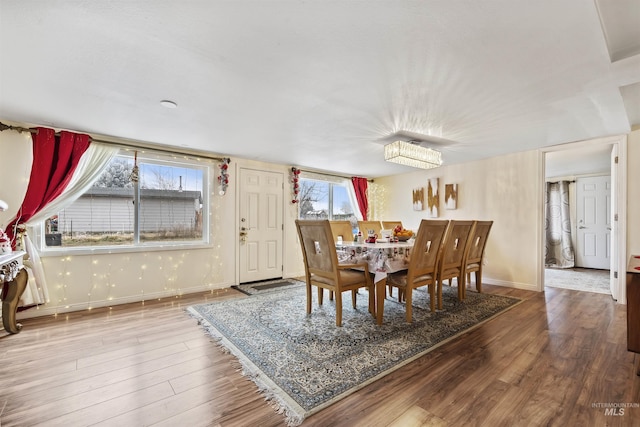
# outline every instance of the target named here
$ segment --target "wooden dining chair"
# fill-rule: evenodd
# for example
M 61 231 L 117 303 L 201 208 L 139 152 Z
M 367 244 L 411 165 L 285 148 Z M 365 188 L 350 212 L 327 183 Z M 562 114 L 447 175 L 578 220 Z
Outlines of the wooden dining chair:
M 381 232 L 382 226 L 380 221 L 358 221 L 359 230 L 362 234 L 363 239 L 367 238 L 368 229 L 369 230 L 373 229 L 376 235 L 381 238 Z
M 354 234 L 352 225 L 350 221 L 342 220 L 331 220 L 329 222 L 333 237 L 335 243 L 338 239 L 338 237 L 342 237 L 342 240 L 346 242 L 352 242 Z
M 456 278 L 458 289 L 458 298 L 462 301 L 465 297 L 465 267 L 464 263 L 467 252 L 469 238 L 476 221 L 469 221 L 451 220 L 449 224 L 442 247 L 442 251 L 438 273 L 437 287 L 438 297 L 438 308 L 442 310 L 442 287 L 444 280 L 449 280 L 449 284 L 453 283 L 452 279 Z
M 469 247 L 467 251 L 467 256 L 464 263 L 465 267 L 466 280 L 469 285 L 471 281 L 471 273 L 475 272 L 475 279 L 476 289 L 478 292 L 482 292 L 482 272 L 484 253 L 488 236 L 494 221 L 476 221 L 475 227 L 473 232 L 470 236 Z
M 386 229 L 392 230 L 397 226 L 403 227 L 402 226 L 402 222 L 400 221 L 382 221 L 382 229 L 388 230 Z
M 312 302 L 312 286 L 316 286 L 318 290 L 318 304 L 323 305 L 323 290 L 327 289 L 335 294 L 336 320 L 336 326 L 342 326 L 342 293 L 346 291 L 352 291 L 352 304 L 355 310 L 356 305 L 357 290 L 362 287 L 368 288 L 369 296 L 369 312 L 375 316 L 375 291 L 373 282 L 368 271 L 368 266 L 366 262 L 359 264 L 339 264 L 334 240 L 330 225 L 328 220 L 295 220 L 304 260 L 307 298 L 307 314 L 311 314 Z
M 422 219 L 411 253 L 408 269 L 404 271 L 388 274 L 386 283 L 399 288 L 399 295 L 402 295 L 406 303 L 406 322 L 412 323 L 412 290 L 427 285 L 430 297 L 430 308 L 433 313 L 436 307 L 436 295 L 437 269 L 442 251 L 440 250 L 449 224 L 449 220 L 430 220 Z

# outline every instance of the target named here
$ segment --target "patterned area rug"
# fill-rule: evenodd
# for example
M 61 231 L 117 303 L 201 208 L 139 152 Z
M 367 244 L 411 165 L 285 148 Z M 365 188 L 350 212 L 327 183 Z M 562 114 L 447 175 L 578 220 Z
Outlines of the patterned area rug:
M 406 324 L 404 305 L 392 299 L 385 300 L 384 325 L 376 326 L 374 319 L 367 311 L 367 295 L 364 289 L 358 294 L 356 310 L 352 309 L 350 292 L 343 295 L 343 327 L 335 327 L 335 303 L 329 300 L 326 292 L 323 306 L 317 306 L 315 289 L 311 316 L 306 315 L 306 288 L 302 286 L 289 286 L 278 291 L 266 292 L 248 297 L 191 306 L 187 310 L 223 347 L 238 358 L 243 368 L 243 374 L 251 378 L 277 410 L 285 415 L 289 425 L 298 425 L 308 416 L 316 412 L 423 355 L 446 342 L 470 330 L 519 303 L 518 299 L 469 291 L 464 302 L 457 301 L 457 287 L 445 286 L 443 290 L 444 310 L 434 313 L 419 307 L 428 307 L 428 292 L 417 290 L 414 297 L 414 319 L 412 324 Z

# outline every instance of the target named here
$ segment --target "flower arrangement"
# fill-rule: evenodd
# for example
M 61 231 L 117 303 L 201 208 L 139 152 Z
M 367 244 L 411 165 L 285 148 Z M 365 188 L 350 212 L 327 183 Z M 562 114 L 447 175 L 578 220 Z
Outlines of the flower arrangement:
M 220 186 L 219 194 L 223 196 L 226 192 L 229 182 L 229 176 L 228 169 L 230 162 L 230 158 L 223 158 L 219 165 L 220 173 L 217 179 Z
M 299 185 L 299 181 L 300 169 L 293 167 L 291 169 L 291 176 L 292 188 L 293 198 L 291 202 L 291 203 L 296 204 L 294 203 L 299 203 L 298 197 L 300 188 Z

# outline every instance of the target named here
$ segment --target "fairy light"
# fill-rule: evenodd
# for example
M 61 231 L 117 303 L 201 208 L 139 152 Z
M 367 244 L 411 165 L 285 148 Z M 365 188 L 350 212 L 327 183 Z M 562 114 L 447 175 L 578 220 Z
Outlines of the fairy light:
M 215 284 L 223 281 L 225 269 L 223 261 L 226 257 L 224 245 L 220 243 L 227 233 L 222 220 L 227 204 L 233 201 L 217 197 L 218 187 L 214 185 L 215 173 L 211 173 L 205 187 L 209 196 L 209 206 L 208 213 L 209 227 L 206 227 L 210 239 L 213 243 L 207 251 L 206 260 L 195 267 L 189 260 L 199 258 L 202 251 L 180 250 L 167 245 L 164 252 L 94 253 L 83 255 L 67 255 L 60 257 L 55 275 L 54 286 L 55 291 L 51 298 L 55 314 L 81 304 L 89 310 L 101 306 L 112 308 L 112 303 L 118 299 L 117 288 L 123 281 L 130 288 L 132 279 L 140 285 L 138 289 L 125 291 L 123 297 L 137 293 L 143 306 L 150 291 L 155 299 L 155 292 L 163 290 L 175 298 L 179 298 L 184 292 L 183 286 L 189 285 L 180 279 L 185 275 L 197 280 L 199 284 L 214 289 Z M 85 286 L 84 291 L 77 289 L 78 285 Z M 72 287 L 76 288 L 71 295 L 68 291 Z M 164 277 L 164 286 L 159 286 L 162 282 Z

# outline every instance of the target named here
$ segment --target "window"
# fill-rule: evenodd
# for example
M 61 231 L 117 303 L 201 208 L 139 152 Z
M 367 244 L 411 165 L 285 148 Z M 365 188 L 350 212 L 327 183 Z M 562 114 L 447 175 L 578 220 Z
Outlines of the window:
M 350 220 L 355 231 L 353 232 L 357 232 L 357 218 L 355 214 L 353 198 L 348 186 L 351 185 L 349 181 L 335 182 L 331 182 L 319 179 L 301 177 L 299 198 L 300 202 L 299 209 L 299 219 L 318 219 L 341 220 Z
M 176 160 L 166 156 L 150 154 L 137 154 L 138 182 L 131 181 L 131 175 L 134 168 L 134 157 L 132 153 L 124 152 L 114 157 L 91 188 L 70 205 L 44 222 L 44 248 L 54 249 L 58 247 L 69 248 L 151 245 L 184 244 L 202 244 L 208 241 L 207 224 L 202 218 L 207 218 L 208 196 L 207 188 L 209 167 L 194 160 Z M 137 193 L 140 203 L 135 203 Z

